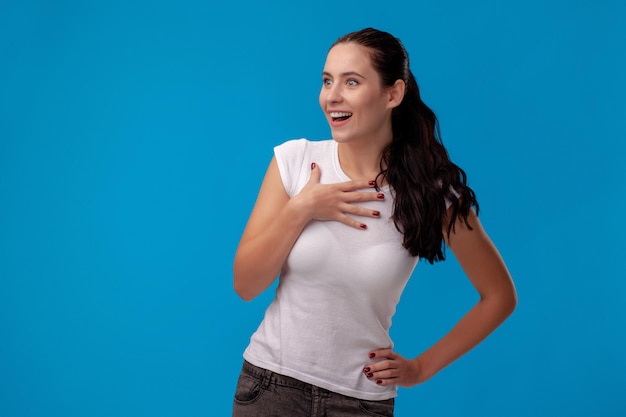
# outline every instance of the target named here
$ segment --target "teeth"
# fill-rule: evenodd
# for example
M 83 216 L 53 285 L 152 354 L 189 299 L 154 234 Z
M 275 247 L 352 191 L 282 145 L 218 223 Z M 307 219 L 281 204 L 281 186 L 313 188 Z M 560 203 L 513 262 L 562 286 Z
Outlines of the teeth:
M 353 113 L 345 112 L 331 112 L 329 113 L 332 118 L 347 117 L 351 116 L 352 114 Z

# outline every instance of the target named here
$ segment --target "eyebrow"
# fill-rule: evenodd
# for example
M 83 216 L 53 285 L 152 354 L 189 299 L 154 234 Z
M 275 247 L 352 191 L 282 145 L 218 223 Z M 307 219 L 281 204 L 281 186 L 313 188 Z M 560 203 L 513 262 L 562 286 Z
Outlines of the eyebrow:
M 340 77 L 355 76 L 355 75 L 361 78 L 365 78 L 364 76 L 355 71 L 349 71 L 340 74 Z M 332 76 L 329 72 L 325 71 L 321 74 L 324 76 L 332 77 Z

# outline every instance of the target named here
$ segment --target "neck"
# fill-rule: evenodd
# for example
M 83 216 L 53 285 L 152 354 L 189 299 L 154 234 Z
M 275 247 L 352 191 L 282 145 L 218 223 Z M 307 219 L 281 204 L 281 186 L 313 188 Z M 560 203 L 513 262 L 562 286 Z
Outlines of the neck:
M 386 145 L 371 143 L 365 144 L 361 143 L 357 144 L 353 143 L 338 143 L 338 155 L 340 165 L 345 174 L 349 176 L 352 180 L 373 180 L 380 172 L 381 168 L 380 163 L 383 151 Z

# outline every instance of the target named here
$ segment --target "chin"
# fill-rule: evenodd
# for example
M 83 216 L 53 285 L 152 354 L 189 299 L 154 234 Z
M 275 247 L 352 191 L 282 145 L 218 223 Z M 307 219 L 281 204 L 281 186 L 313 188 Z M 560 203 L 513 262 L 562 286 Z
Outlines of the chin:
M 334 141 L 339 142 L 339 143 L 346 142 L 350 141 L 351 137 L 350 135 L 346 135 L 345 133 L 336 133 L 331 130 L 331 135 Z

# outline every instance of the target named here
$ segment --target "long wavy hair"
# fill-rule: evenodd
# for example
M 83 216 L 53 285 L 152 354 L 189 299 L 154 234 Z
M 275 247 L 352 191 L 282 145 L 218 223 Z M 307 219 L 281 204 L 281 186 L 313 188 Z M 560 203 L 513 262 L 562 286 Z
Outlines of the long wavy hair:
M 342 43 L 355 43 L 369 49 L 373 66 L 381 78 L 383 86 L 391 86 L 399 79 L 405 82 L 405 95 L 401 104 L 392 111 L 393 140 L 383 151 L 378 178 L 385 178 L 394 191 L 394 209 L 392 217 L 396 227 L 403 235 L 403 245 L 411 255 L 425 259 L 431 264 L 445 259 L 444 224 L 448 238 L 458 218 L 471 228 L 467 218 L 473 206 L 478 214 L 478 204 L 474 191 L 468 186 L 465 172 L 451 161 L 441 139 L 438 121 L 433 111 L 422 101 L 416 80 L 410 69 L 408 53 L 399 39 L 386 32 L 371 28 L 367 28 L 341 36 L 332 46 Z M 451 216 L 447 216 L 446 201 L 451 202 Z

